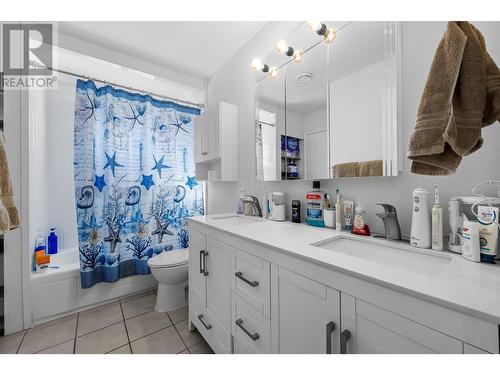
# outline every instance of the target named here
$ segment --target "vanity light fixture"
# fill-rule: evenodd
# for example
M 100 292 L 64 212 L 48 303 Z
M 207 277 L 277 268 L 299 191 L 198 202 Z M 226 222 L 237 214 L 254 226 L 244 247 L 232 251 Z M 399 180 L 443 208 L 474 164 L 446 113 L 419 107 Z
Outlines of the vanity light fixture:
M 327 29 L 328 30 L 325 24 L 320 21 L 307 21 L 307 26 L 308 24 L 309 29 L 317 33 L 318 35 L 323 36 L 327 33 Z
M 298 74 L 296 78 L 297 78 L 298 82 L 302 84 L 305 84 L 310 82 L 312 78 L 312 74 L 310 73 L 300 73 L 302 74 Z
M 252 60 L 251 65 L 251 67 L 255 70 L 259 70 L 265 73 L 269 72 L 269 67 L 268 65 L 263 63 L 258 57 L 256 57 Z
M 331 28 L 328 28 L 326 34 L 324 35 L 325 41 L 325 42 L 329 44 L 334 42 L 336 38 L 336 33 L 335 29 Z
M 278 77 L 278 69 L 274 66 L 273 65 L 270 69 L 270 73 L 269 74 L 270 78 L 274 79 Z
M 300 63 L 298 62 L 302 61 L 303 57 L 303 52 L 299 50 L 296 50 L 293 56 L 293 60 L 297 63 Z
M 292 47 L 288 46 L 287 42 L 284 40 L 279 40 L 276 44 L 276 48 L 278 52 L 285 54 L 285 55 L 290 57 L 294 55 L 294 50 Z

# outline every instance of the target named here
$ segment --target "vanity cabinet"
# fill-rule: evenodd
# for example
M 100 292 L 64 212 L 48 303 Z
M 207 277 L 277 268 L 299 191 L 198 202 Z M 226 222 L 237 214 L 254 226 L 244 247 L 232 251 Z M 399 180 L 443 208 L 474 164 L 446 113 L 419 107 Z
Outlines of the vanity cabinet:
M 342 313 L 341 311 L 342 320 L 341 324 L 342 328 L 349 338 L 345 343 L 345 354 L 381 354 L 385 353 L 398 354 L 431 354 L 435 353 L 454 354 L 459 354 L 463 352 L 463 343 L 454 338 L 374 305 L 342 293 L 341 299 Z
M 339 354 L 340 322 L 340 292 L 315 281 L 281 267 L 279 266 L 272 279 L 276 281 L 271 298 L 275 299 L 273 321 L 277 326 L 277 341 L 274 349 L 276 353 L 297 354 Z
M 190 223 L 189 312 L 190 328 L 196 327 L 216 353 L 274 353 L 355 354 L 384 353 L 388 354 L 407 353 L 417 354 L 432 353 L 500 353 L 499 326 L 487 320 L 432 302 L 427 299 L 378 284 L 311 261 L 306 257 L 280 251 L 194 221 Z
M 224 243 L 195 231 L 191 230 L 190 235 L 189 270 L 189 313 L 190 321 L 200 332 L 215 352 L 220 353 L 231 353 L 230 321 L 231 315 L 231 302 L 230 279 L 228 271 L 230 267 L 230 247 Z

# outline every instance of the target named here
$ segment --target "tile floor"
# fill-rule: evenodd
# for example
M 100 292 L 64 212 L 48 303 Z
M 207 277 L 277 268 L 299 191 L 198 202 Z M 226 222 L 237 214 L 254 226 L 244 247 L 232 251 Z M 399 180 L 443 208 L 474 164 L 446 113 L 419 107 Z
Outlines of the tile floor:
M 0 338 L 0 354 L 28 353 L 47 354 L 82 354 L 86 353 L 135 354 L 206 354 L 214 353 L 198 332 L 189 332 L 187 325 L 187 307 L 167 313 L 161 313 L 154 311 L 156 295 L 152 291 L 125 298 L 121 300 L 52 321 L 38 325 L 31 329 L 18 333 Z

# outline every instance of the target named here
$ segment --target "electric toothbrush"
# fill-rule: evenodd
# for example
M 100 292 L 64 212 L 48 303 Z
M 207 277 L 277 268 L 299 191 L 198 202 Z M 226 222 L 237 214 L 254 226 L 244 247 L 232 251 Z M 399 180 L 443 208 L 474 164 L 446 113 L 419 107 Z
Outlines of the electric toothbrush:
M 440 204 L 439 189 L 439 185 L 434 185 L 434 205 L 432 209 L 432 250 L 443 251 L 443 210 Z

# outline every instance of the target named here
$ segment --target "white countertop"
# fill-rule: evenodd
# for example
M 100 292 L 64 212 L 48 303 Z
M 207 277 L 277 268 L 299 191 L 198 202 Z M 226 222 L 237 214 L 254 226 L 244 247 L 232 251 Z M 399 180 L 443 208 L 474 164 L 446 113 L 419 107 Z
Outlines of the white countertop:
M 396 269 L 373 261 L 310 245 L 341 235 L 359 237 L 346 232 L 341 232 L 326 228 L 318 228 L 302 224 L 264 220 L 260 222 L 242 225 L 233 224 L 225 220 L 213 219 L 222 215 L 210 215 L 189 218 L 194 222 L 200 223 L 246 240 L 306 259 L 324 266 L 416 296 L 500 325 L 500 266 L 467 261 L 459 255 L 449 252 L 436 252 L 438 256 L 442 256 L 452 259 L 437 277 L 414 272 L 407 269 Z M 390 242 L 382 239 L 364 237 L 370 241 L 390 246 Z M 403 245 L 414 251 L 421 251 L 408 245 Z M 433 250 L 421 250 L 428 253 Z

